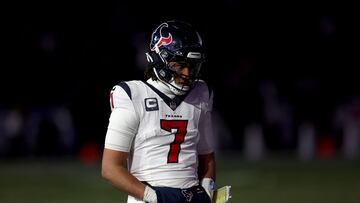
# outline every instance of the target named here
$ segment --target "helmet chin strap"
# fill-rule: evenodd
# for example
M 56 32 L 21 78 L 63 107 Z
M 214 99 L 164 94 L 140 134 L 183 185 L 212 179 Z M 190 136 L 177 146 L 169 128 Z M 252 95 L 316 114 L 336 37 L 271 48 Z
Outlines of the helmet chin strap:
M 180 85 L 176 84 L 176 83 L 173 77 L 172 78 L 169 82 L 162 80 L 159 76 L 155 68 L 153 68 L 153 70 L 155 74 L 159 81 L 160 81 L 166 85 L 174 95 L 180 96 L 185 94 L 189 91 L 190 87 L 186 85 Z
M 175 80 L 171 79 L 173 80 L 169 83 L 168 84 L 170 85 L 168 85 L 171 91 L 175 94 L 180 96 L 186 94 L 189 90 L 190 89 L 189 86 L 181 85 L 181 86 L 177 84 L 176 84 Z

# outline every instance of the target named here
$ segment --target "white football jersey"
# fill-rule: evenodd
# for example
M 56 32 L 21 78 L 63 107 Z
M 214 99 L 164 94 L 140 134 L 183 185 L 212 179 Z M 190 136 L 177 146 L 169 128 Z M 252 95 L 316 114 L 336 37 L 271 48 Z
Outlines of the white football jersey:
M 212 144 L 211 115 L 213 97 L 211 92 L 204 81 L 198 81 L 192 90 L 185 96 L 171 99 L 147 82 L 134 80 L 120 83 L 112 88 L 110 95 L 110 103 L 112 112 L 109 121 L 108 129 L 105 140 L 105 148 L 120 151 L 130 152 L 128 166 L 130 172 L 141 181 L 146 181 L 154 186 L 162 186 L 182 188 L 190 187 L 198 183 L 197 170 L 198 164 L 197 155 L 202 154 L 207 154 L 213 152 Z

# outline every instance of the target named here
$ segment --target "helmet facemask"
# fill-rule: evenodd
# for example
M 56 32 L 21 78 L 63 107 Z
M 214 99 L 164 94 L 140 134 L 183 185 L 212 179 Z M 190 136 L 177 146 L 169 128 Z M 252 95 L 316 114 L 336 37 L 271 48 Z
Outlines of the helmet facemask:
M 159 64 L 153 68 L 155 74 L 157 78 L 168 86 L 174 94 L 179 95 L 183 95 L 187 93 L 194 85 L 197 80 L 198 80 L 200 75 L 200 71 L 203 61 L 202 59 L 195 59 L 173 55 L 168 53 L 164 54 L 164 51 L 160 51 L 159 55 L 163 63 Z M 185 68 L 187 69 L 186 74 L 181 73 Z

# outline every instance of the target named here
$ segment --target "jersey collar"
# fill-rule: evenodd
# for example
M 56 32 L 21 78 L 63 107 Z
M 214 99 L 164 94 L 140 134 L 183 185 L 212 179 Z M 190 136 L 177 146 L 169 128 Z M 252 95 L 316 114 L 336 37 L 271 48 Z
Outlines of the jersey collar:
M 173 110 L 175 110 L 181 103 L 185 98 L 187 95 L 187 94 L 179 96 L 172 94 L 171 95 L 168 91 L 167 92 L 168 88 L 165 84 L 160 83 L 162 82 L 155 81 L 150 78 L 146 81 L 143 82 L 147 85 L 162 98 L 165 103 Z

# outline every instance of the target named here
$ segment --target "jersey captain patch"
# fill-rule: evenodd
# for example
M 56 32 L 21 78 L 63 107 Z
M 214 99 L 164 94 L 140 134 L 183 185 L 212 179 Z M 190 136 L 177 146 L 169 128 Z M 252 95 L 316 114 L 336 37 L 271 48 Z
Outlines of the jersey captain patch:
M 145 107 L 146 111 L 155 111 L 159 110 L 159 108 L 157 98 L 145 98 Z

